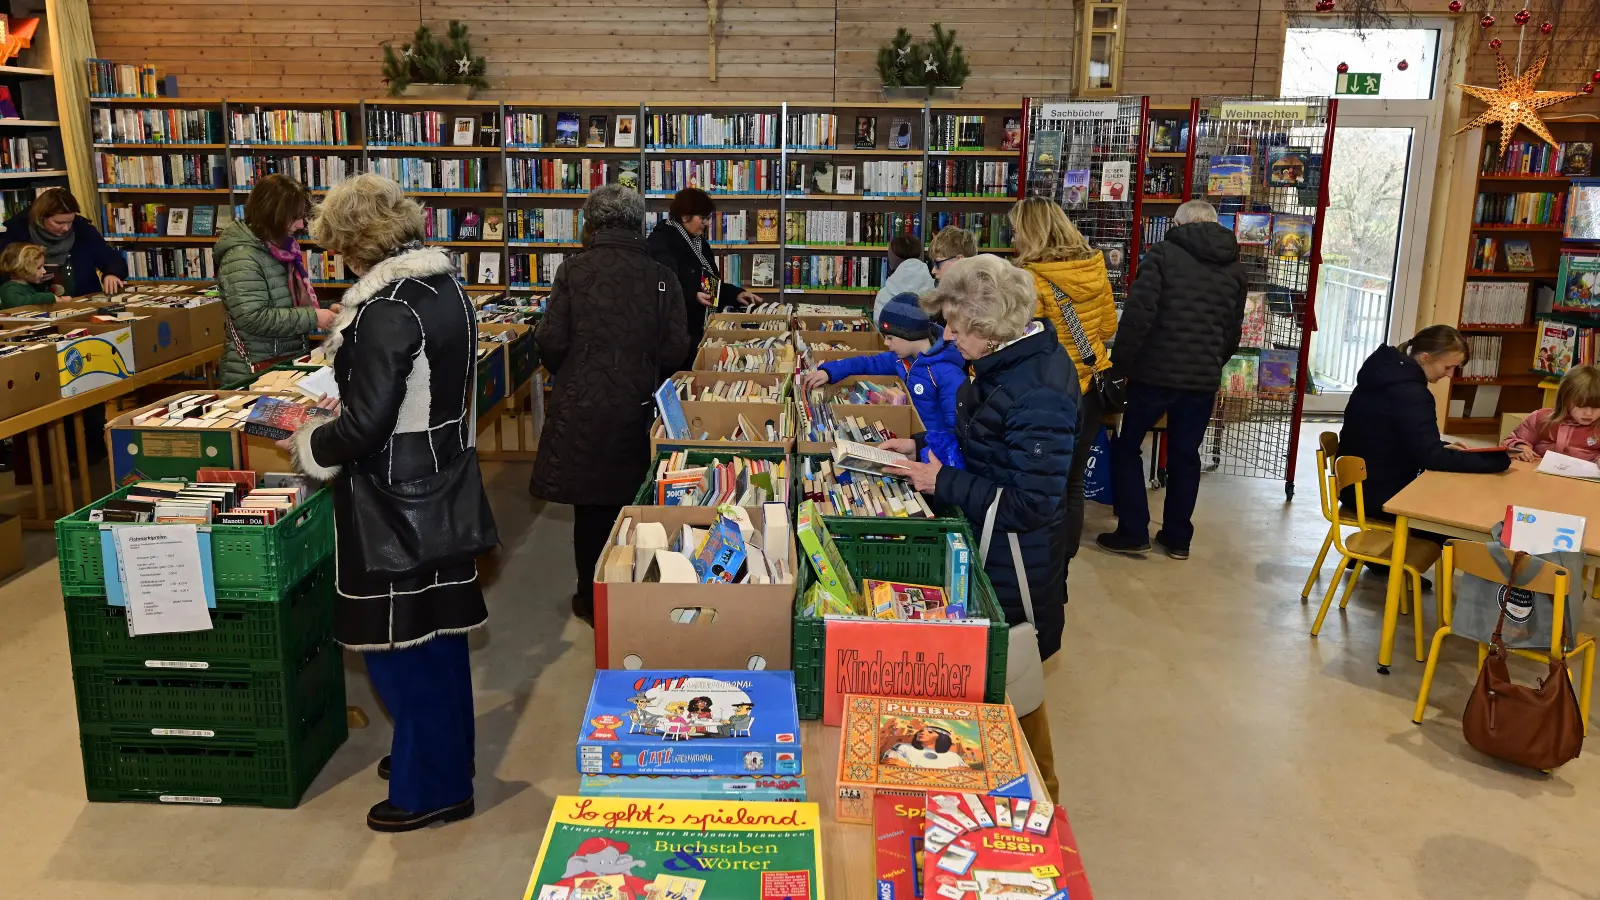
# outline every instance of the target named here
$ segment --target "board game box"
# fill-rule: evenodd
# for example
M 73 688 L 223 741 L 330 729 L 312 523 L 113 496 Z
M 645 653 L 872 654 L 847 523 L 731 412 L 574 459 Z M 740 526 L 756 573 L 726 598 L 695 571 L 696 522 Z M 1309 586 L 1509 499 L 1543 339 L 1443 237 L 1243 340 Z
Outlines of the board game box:
M 922 888 L 924 813 L 925 801 L 922 795 L 914 793 L 900 793 L 884 790 L 875 794 L 873 823 L 876 849 L 876 900 L 914 900 L 923 896 Z
M 724 776 L 624 775 L 583 775 L 580 782 L 579 795 L 584 796 L 608 796 L 653 799 L 728 800 L 768 802 L 806 802 L 806 790 L 804 778 L 800 776 Z
M 1005 705 L 850 695 L 844 699 L 836 817 L 841 821 L 872 822 L 875 792 L 881 788 L 903 793 L 919 793 L 931 790 L 961 791 L 1017 798 L 1031 797 L 1021 734 L 1011 707 Z
M 557 796 L 523 900 L 788 900 L 824 900 L 819 807 L 811 803 L 784 803 L 648 800 L 605 797 Z
M 785 671 L 695 670 L 597 670 L 577 746 L 578 769 L 581 774 L 750 775 L 798 775 L 803 771 L 793 672 Z
M 928 792 L 923 814 L 922 896 L 952 900 L 1006 900 L 1010 898 L 1036 898 L 1040 900 L 1088 900 L 1092 895 L 1064 812 L 1049 801 L 987 797 L 972 793 Z

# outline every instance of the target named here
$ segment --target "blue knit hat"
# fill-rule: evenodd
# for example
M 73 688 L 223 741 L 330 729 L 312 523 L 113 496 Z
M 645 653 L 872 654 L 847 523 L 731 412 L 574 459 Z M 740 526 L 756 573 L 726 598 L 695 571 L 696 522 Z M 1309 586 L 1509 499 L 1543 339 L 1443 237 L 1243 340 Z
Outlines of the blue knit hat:
M 927 313 L 922 310 L 918 302 L 918 295 L 911 292 L 904 292 L 893 297 L 880 314 L 879 319 L 879 329 L 883 334 L 913 341 L 931 339 L 932 333 L 931 321 Z

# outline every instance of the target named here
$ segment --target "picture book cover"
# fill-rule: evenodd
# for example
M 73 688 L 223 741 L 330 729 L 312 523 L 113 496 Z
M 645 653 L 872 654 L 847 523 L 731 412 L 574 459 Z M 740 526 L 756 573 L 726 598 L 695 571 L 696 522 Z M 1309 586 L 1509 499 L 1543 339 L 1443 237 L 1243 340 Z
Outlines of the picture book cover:
M 778 209 L 756 209 L 756 235 L 755 242 L 760 243 L 776 243 L 778 239 Z
M 1533 368 L 1544 373 L 1557 376 L 1562 375 L 1571 367 L 1574 355 L 1577 326 L 1545 320 L 1540 322 L 1539 338 L 1535 354 Z
M 637 160 L 623 159 L 618 164 L 618 174 L 617 183 L 637 191 L 640 187 L 640 181 L 639 164 Z
M 589 120 L 589 125 L 586 137 L 586 147 L 607 147 L 606 141 L 608 129 L 608 115 L 590 115 Z
M 1281 398 L 1292 397 L 1295 388 L 1298 357 L 1296 350 L 1262 349 L 1259 354 L 1257 377 L 1257 387 L 1261 395 L 1266 397 Z
M 1268 306 L 1266 293 L 1261 291 L 1251 291 L 1246 293 L 1245 310 L 1241 326 L 1240 347 L 1265 347 Z
M 1307 216 L 1292 214 L 1280 214 L 1273 217 L 1271 227 L 1270 252 L 1275 258 L 1291 260 L 1301 260 L 1309 258 L 1312 242 L 1313 220 Z
M 1241 352 L 1231 357 L 1224 365 L 1221 377 L 1221 391 L 1225 396 L 1248 397 L 1255 393 L 1257 384 L 1258 356 L 1254 353 Z
M 668 378 L 658 387 L 654 397 L 664 428 L 666 438 L 674 440 L 685 440 L 689 435 L 688 424 L 677 389 L 672 379 Z
M 873 827 L 875 838 L 876 886 L 878 900 L 912 900 L 925 896 L 922 889 L 924 812 L 925 800 L 923 795 L 915 793 L 899 793 L 885 790 L 877 793 L 874 800 Z
M 855 144 L 855 149 L 868 150 L 877 149 L 876 117 L 857 117 L 856 121 Z
M 557 117 L 554 147 L 577 147 L 579 143 L 579 136 L 580 124 L 579 117 L 576 113 L 560 112 Z
M 608 775 L 582 775 L 579 790 L 580 796 L 603 796 L 626 797 L 654 800 L 733 800 L 763 802 L 806 802 L 805 779 L 800 776 L 746 776 Z
M 944 792 L 928 792 L 925 806 L 922 881 L 925 897 L 982 900 L 1086 900 L 1092 896 L 1063 811 L 1049 800 L 1032 801 Z
M 836 816 L 840 821 L 871 822 L 876 791 L 880 788 L 904 793 L 949 790 L 1021 798 L 1031 797 L 1023 740 L 1012 707 L 1005 705 L 851 695 L 844 700 Z
M 621 148 L 631 148 L 635 146 L 635 135 L 637 115 L 633 114 L 620 114 L 616 116 L 614 146 Z
M 1022 130 L 1020 117 L 1006 116 L 1003 120 L 1003 125 L 1001 143 L 999 149 L 1004 150 L 1020 150 Z
M 806 500 L 800 507 L 796 523 L 796 537 L 799 547 L 805 554 L 827 601 L 823 613 L 857 614 L 863 607 L 854 580 L 831 538 L 814 501 Z
M 1569 190 L 1564 236 L 1569 241 L 1591 241 L 1600 242 L 1600 179 L 1572 181 Z
M 1086 205 L 1090 190 L 1091 174 L 1089 169 L 1072 169 L 1064 171 L 1063 180 L 1063 207 L 1072 209 L 1081 208 Z
M 1564 253 L 1561 258 L 1556 299 L 1556 305 L 1580 310 L 1591 309 L 1600 309 L 1600 255 Z
M 1263 246 L 1267 244 L 1271 234 L 1272 213 L 1245 213 L 1241 212 L 1235 215 L 1235 234 L 1239 245 L 1256 246 Z
M 1514 272 L 1530 272 L 1535 270 L 1535 263 L 1530 240 L 1505 240 L 1504 248 L 1507 270 Z M 1492 269 L 1492 259 L 1491 264 L 1485 269 Z
M 737 579 L 746 558 L 746 551 L 738 522 L 726 515 L 720 515 L 706 532 L 706 537 L 690 558 L 700 583 L 714 583 L 731 584 Z
M 1052 130 L 1041 130 L 1032 135 L 1029 168 L 1030 172 L 1052 173 L 1061 167 L 1064 144 L 1064 132 Z
M 914 697 L 926 701 L 959 701 L 981 704 L 986 692 L 989 630 L 987 619 L 893 621 L 846 617 L 825 617 L 823 724 L 829 726 L 842 724 L 846 695 Z M 941 767 L 953 758 L 909 763 L 923 767 Z
M 775 254 L 769 253 L 757 253 L 752 255 L 751 277 L 750 286 L 755 287 L 774 287 L 775 259 Z
M 813 803 L 729 802 L 717 800 L 656 800 L 609 797 L 558 796 L 555 802 L 522 900 L 823 900 L 824 892 L 819 807 Z
M 1593 156 L 1593 142 L 1568 142 L 1560 145 L 1562 155 L 1561 174 L 1571 176 L 1586 176 L 1592 174 Z
M 756 775 L 800 775 L 802 760 L 793 673 L 789 671 L 597 670 L 577 746 L 578 771 L 582 774 Z
M 1206 193 L 1217 196 L 1248 196 L 1250 192 L 1251 172 L 1251 157 L 1247 155 L 1219 155 L 1211 158 L 1209 166 Z
M 903 118 L 894 118 L 891 124 L 891 131 L 889 135 L 889 149 L 902 150 L 910 149 L 912 130 L 910 120 Z
M 1297 147 L 1273 147 L 1268 149 L 1268 186 L 1300 186 L 1306 183 L 1306 179 L 1310 152 L 1309 148 Z
M 1119 202 L 1130 199 L 1129 187 L 1131 180 L 1131 163 L 1124 161 L 1113 161 L 1102 164 L 1100 192 L 1099 200 L 1103 202 Z

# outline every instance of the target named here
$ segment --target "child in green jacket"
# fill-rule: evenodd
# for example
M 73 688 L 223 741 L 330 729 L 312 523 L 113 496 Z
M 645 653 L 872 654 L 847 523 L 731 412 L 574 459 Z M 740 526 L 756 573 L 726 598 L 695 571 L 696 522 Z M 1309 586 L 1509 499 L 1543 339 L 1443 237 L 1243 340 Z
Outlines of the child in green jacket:
M 0 286 L 0 309 L 42 304 L 52 304 L 56 302 L 56 294 L 53 290 L 39 286 L 46 278 L 44 248 L 37 244 L 29 243 L 12 243 L 0 252 L 0 273 L 10 278 Z

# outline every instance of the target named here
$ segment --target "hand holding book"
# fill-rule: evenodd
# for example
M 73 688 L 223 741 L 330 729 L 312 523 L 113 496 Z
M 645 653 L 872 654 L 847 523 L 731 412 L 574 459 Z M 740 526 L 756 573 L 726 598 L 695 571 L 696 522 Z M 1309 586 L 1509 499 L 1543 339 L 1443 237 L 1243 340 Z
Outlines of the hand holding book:
M 340 400 L 335 397 L 325 397 L 314 404 L 315 408 L 327 411 L 330 417 L 340 414 Z M 274 441 L 275 445 L 284 450 L 292 452 L 293 448 L 294 435 L 292 433 L 285 438 Z

